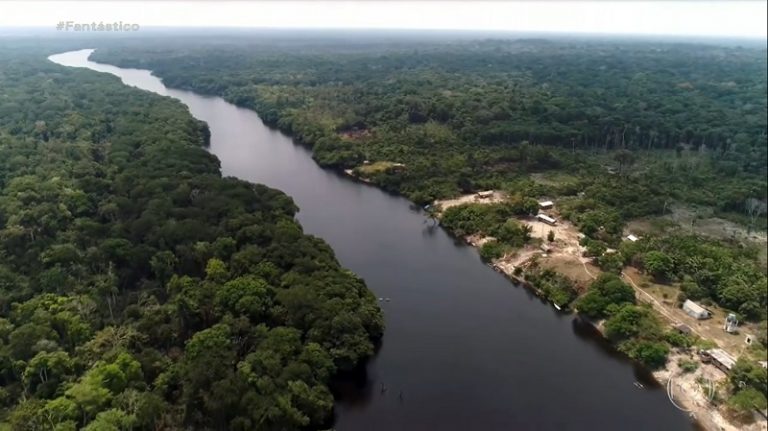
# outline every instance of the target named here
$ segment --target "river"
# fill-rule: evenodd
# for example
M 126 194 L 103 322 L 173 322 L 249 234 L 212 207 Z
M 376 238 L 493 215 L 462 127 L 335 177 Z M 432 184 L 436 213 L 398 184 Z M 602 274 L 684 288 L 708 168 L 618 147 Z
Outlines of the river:
M 695 429 L 685 414 L 673 408 L 662 388 L 638 389 L 633 382 L 644 379 L 643 373 L 609 349 L 572 315 L 563 315 L 483 264 L 474 249 L 459 243 L 426 220 L 425 215 L 403 198 L 396 197 L 318 167 L 307 149 L 294 144 L 289 137 L 264 125 L 255 112 L 235 106 L 221 99 L 168 88 L 148 70 L 118 68 L 89 61 L 90 49 L 54 55 L 49 60 L 65 66 L 82 67 L 119 76 L 125 84 L 181 100 L 195 117 L 208 123 L 211 133 L 210 151 L 220 159 L 223 174 L 280 189 L 292 197 L 300 208 L 298 219 L 306 231 L 329 242 L 342 264 L 364 278 L 377 297 L 390 299 L 379 302 L 386 316 L 386 332 L 379 352 L 369 363 L 363 379 L 336 385 L 336 430 L 356 430 L 680 430 Z

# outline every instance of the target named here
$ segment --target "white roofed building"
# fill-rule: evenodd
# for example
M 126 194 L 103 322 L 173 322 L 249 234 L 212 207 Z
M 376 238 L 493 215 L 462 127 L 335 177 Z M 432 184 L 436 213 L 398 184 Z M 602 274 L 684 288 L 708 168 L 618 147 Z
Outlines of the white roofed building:
M 690 300 L 686 300 L 683 305 L 683 310 L 690 316 L 700 320 L 706 319 L 711 317 L 711 313 L 707 310 L 698 304 Z
M 541 221 L 550 225 L 554 225 L 558 222 L 553 218 L 545 214 L 537 214 L 536 218 Z

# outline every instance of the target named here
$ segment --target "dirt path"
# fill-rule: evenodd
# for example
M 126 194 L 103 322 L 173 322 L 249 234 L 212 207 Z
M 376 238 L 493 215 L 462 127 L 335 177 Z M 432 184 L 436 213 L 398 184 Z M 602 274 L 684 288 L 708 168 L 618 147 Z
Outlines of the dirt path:
M 678 318 L 667 310 L 666 307 L 657 300 L 650 294 L 637 285 L 635 282 L 626 272 L 622 271 L 621 275 L 636 291 L 640 293 L 640 296 L 650 303 L 655 310 L 661 314 L 674 325 L 677 325 L 681 323 Z M 690 329 L 698 336 L 702 338 L 707 338 L 693 328 Z
M 593 279 L 593 280 L 597 278 L 597 276 L 596 276 L 590 272 L 584 260 L 581 260 L 584 270 L 589 277 Z

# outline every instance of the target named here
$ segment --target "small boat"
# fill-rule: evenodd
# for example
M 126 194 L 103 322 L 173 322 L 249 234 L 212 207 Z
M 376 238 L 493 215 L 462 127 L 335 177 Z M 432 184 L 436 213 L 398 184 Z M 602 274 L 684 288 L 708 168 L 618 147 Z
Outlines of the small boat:
M 554 303 L 553 304 L 553 305 L 556 309 L 560 311 L 561 309 L 561 308 L 558 304 Z
M 645 387 L 642 384 L 636 381 L 634 383 L 635 387 L 637 387 L 638 389 L 642 389 Z

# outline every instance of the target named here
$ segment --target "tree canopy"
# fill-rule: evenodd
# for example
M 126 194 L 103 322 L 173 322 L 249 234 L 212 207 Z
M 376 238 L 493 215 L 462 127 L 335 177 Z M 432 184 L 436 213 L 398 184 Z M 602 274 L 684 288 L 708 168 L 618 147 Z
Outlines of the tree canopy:
M 536 171 L 567 170 L 578 177 L 578 188 L 597 204 L 609 207 L 625 218 L 662 213 L 666 199 L 714 207 L 723 214 L 765 225 L 767 135 L 765 99 L 767 76 L 765 47 L 734 47 L 654 41 L 612 41 L 592 39 L 385 39 L 360 36 L 359 40 L 328 38 L 297 40 L 290 38 L 207 38 L 191 43 L 168 39 L 154 47 L 121 45 L 118 49 L 102 48 L 93 55 L 99 62 L 152 69 L 171 86 L 219 96 L 258 112 L 265 122 L 283 130 L 314 149 L 314 156 L 324 167 L 359 168 L 364 161 L 406 163 L 406 169 L 376 172 L 369 180 L 388 190 L 397 191 L 420 203 L 469 191 L 503 187 L 517 178 Z
M 382 334 L 383 318 L 374 298 L 361 279 L 340 267 L 331 249 L 321 240 L 304 233 L 294 218 L 297 208 L 289 197 L 276 190 L 221 176 L 217 159 L 204 149 L 209 135 L 205 124 L 194 119 L 179 102 L 124 86 L 117 78 L 80 69 L 65 68 L 46 61 L 47 49 L 16 50 L 0 48 L 0 347 L 0 420 L 14 430 L 219 429 L 246 430 L 282 430 L 324 426 L 331 414 L 333 399 L 327 384 L 336 371 L 350 368 L 373 353 L 373 340 Z
M 527 241 L 528 234 L 507 221 L 512 215 L 536 214 L 536 198 L 556 199 L 560 216 L 573 222 L 586 237 L 582 243 L 603 271 L 619 273 L 625 264 L 633 264 L 663 283 L 686 283 L 692 295 L 708 298 L 750 320 L 765 320 L 768 296 L 765 263 L 739 245 L 679 234 L 647 239 L 635 246 L 621 245 L 624 226 L 632 219 L 667 215 L 672 204 L 710 209 L 714 215 L 765 231 L 768 196 L 768 63 L 764 46 L 737 46 L 645 40 L 570 39 L 380 38 L 361 34 L 360 38 L 210 38 L 193 43 L 168 39 L 152 47 L 130 43 L 96 50 L 94 59 L 113 64 L 151 69 L 171 86 L 219 96 L 256 111 L 265 122 L 288 133 L 313 149 L 314 158 L 323 166 L 350 169 L 386 190 L 401 193 L 417 203 L 488 189 L 507 191 L 511 201 L 485 206 L 471 204 L 446 210 L 441 223 L 458 236 L 478 234 L 497 238 L 480 250 L 484 259 L 498 258 Z M 560 181 L 536 180 L 549 175 L 565 177 Z M 382 168 L 400 162 L 399 169 Z

